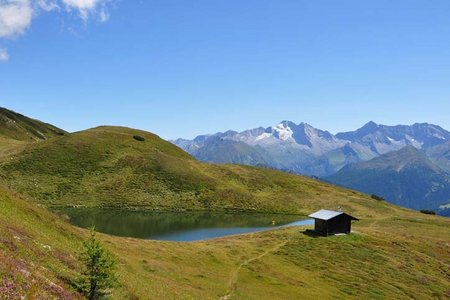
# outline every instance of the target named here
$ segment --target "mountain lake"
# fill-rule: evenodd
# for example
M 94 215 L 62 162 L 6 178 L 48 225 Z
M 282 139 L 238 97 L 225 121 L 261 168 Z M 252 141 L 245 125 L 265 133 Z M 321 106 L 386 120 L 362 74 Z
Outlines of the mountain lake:
M 303 219 L 297 215 L 264 214 L 224 213 L 182 212 L 153 212 L 97 208 L 65 208 L 58 210 L 69 217 L 72 224 L 83 228 L 95 226 L 96 230 L 100 232 L 118 236 L 157 240 L 185 242 L 203 240 L 238 234 L 255 232 L 287 226 L 299 226 L 312 225 L 314 221 L 310 219 Z

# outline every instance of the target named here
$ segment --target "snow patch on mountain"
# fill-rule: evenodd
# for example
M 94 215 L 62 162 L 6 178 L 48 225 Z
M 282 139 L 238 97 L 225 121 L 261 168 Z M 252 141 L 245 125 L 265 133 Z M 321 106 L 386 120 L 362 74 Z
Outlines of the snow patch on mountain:
M 273 134 L 280 139 L 284 141 L 289 140 L 290 140 L 294 141 L 292 137 L 293 133 L 292 129 L 288 126 L 286 124 L 280 123 L 274 128 L 273 129 Z
M 269 133 L 265 132 L 255 138 L 255 141 L 260 141 L 271 137 L 272 135 Z

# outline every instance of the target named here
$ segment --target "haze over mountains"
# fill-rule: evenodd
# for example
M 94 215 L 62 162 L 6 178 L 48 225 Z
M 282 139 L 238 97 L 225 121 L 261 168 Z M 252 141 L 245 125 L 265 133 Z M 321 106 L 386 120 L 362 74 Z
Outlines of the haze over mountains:
M 264 166 L 312 176 L 325 177 L 334 183 L 357 189 L 364 192 L 379 194 L 394 203 L 416 209 L 425 208 L 439 209 L 450 202 L 450 197 L 445 193 L 450 187 L 447 174 L 450 170 L 450 132 L 437 125 L 425 123 L 392 126 L 382 125 L 371 122 L 354 131 L 332 134 L 327 131 L 315 128 L 305 123 L 296 124 L 290 121 L 283 121 L 277 125 L 265 128 L 261 127 L 240 132 L 232 131 L 207 135 L 201 135 L 192 140 L 180 139 L 171 141 L 200 160 L 221 163 L 234 163 Z M 405 172 L 404 168 L 394 168 L 395 180 L 383 183 L 374 179 L 387 175 L 379 170 L 388 169 L 393 160 L 400 165 L 406 161 L 407 170 L 416 169 L 413 173 Z M 371 184 L 353 183 L 349 178 L 358 176 L 354 170 L 367 171 L 366 167 L 374 177 L 367 177 Z M 421 192 L 405 191 L 412 182 L 423 183 Z M 387 165 L 380 169 L 372 169 L 372 165 Z M 352 165 L 354 169 L 345 167 Z M 351 171 L 352 176 L 346 173 Z M 395 152 L 393 155 L 386 155 Z

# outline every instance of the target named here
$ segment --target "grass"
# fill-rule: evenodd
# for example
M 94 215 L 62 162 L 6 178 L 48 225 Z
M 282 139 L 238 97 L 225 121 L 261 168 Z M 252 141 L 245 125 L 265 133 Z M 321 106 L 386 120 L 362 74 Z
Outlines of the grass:
M 367 221 L 360 226 L 354 226 L 358 233 L 346 236 L 336 236 L 328 238 L 310 236 L 303 234 L 303 228 L 293 228 L 225 238 L 204 242 L 184 244 L 157 242 L 145 242 L 145 247 L 140 240 L 126 239 L 126 247 L 117 242 L 116 238 L 106 237 L 105 242 L 109 243 L 116 253 L 127 253 L 122 263 L 134 267 L 124 273 L 130 282 L 139 282 L 139 278 L 149 278 L 148 286 L 133 285 L 129 287 L 136 296 L 153 295 L 164 296 L 168 299 L 217 299 L 221 297 L 232 299 L 313 299 L 322 298 L 345 299 L 351 298 L 358 299 L 446 299 L 450 292 L 450 274 L 448 268 L 450 261 L 447 236 L 450 232 L 448 220 L 442 219 L 426 220 L 426 231 L 435 233 L 428 235 L 423 234 L 422 223 L 411 225 L 407 229 L 403 228 L 391 232 L 391 226 L 397 225 L 397 219 L 390 218 L 381 223 Z M 414 220 L 416 216 L 409 216 L 404 220 Z
M 7 295 L 12 299 L 17 299 L 23 296 L 29 299 L 40 297 L 44 298 L 61 297 L 65 295 L 76 297 L 76 294 L 70 291 L 68 284 L 76 275 L 73 269 L 79 267 L 74 251 L 78 246 L 79 236 L 74 234 L 71 226 L 64 223 L 55 216 L 44 209 L 16 194 L 6 189 L 0 188 L 0 295 Z
M 27 143 L 23 141 L 20 141 L 0 136 L 0 158 L 2 158 L 10 156 L 15 153 L 20 152 Z
M 148 241 L 130 238 L 122 238 L 99 234 L 101 241 L 113 254 L 118 262 L 118 274 L 120 286 L 113 290 L 113 299 L 244 299 L 315 299 L 319 298 L 348 299 L 447 299 L 450 295 L 450 251 L 448 241 L 450 234 L 450 220 L 409 211 L 394 210 L 391 216 L 366 218 L 354 225 L 355 233 L 346 236 L 318 237 L 304 234 L 305 227 L 289 228 L 190 243 Z M 65 296 L 69 299 L 80 297 L 69 286 L 81 269 L 77 254 L 81 246 L 81 241 L 89 234 L 85 230 L 74 227 L 22 196 L 1 187 L 0 192 L 0 272 L 2 279 L 0 290 L 6 286 L 5 281 L 12 283 L 9 291 L 32 298 L 39 296 L 46 298 Z

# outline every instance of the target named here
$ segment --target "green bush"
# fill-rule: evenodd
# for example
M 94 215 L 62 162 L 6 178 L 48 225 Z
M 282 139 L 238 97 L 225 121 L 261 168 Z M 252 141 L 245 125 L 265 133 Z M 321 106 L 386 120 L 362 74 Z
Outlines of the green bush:
M 138 141 L 145 141 L 145 138 L 141 136 L 137 135 L 134 135 L 133 138 Z
M 435 211 L 431 210 L 422 209 L 424 210 L 420 210 L 420 212 L 425 214 L 434 215 L 436 214 Z
M 379 201 L 384 201 L 385 199 L 383 197 L 373 194 L 372 193 L 371 198 L 376 200 Z

